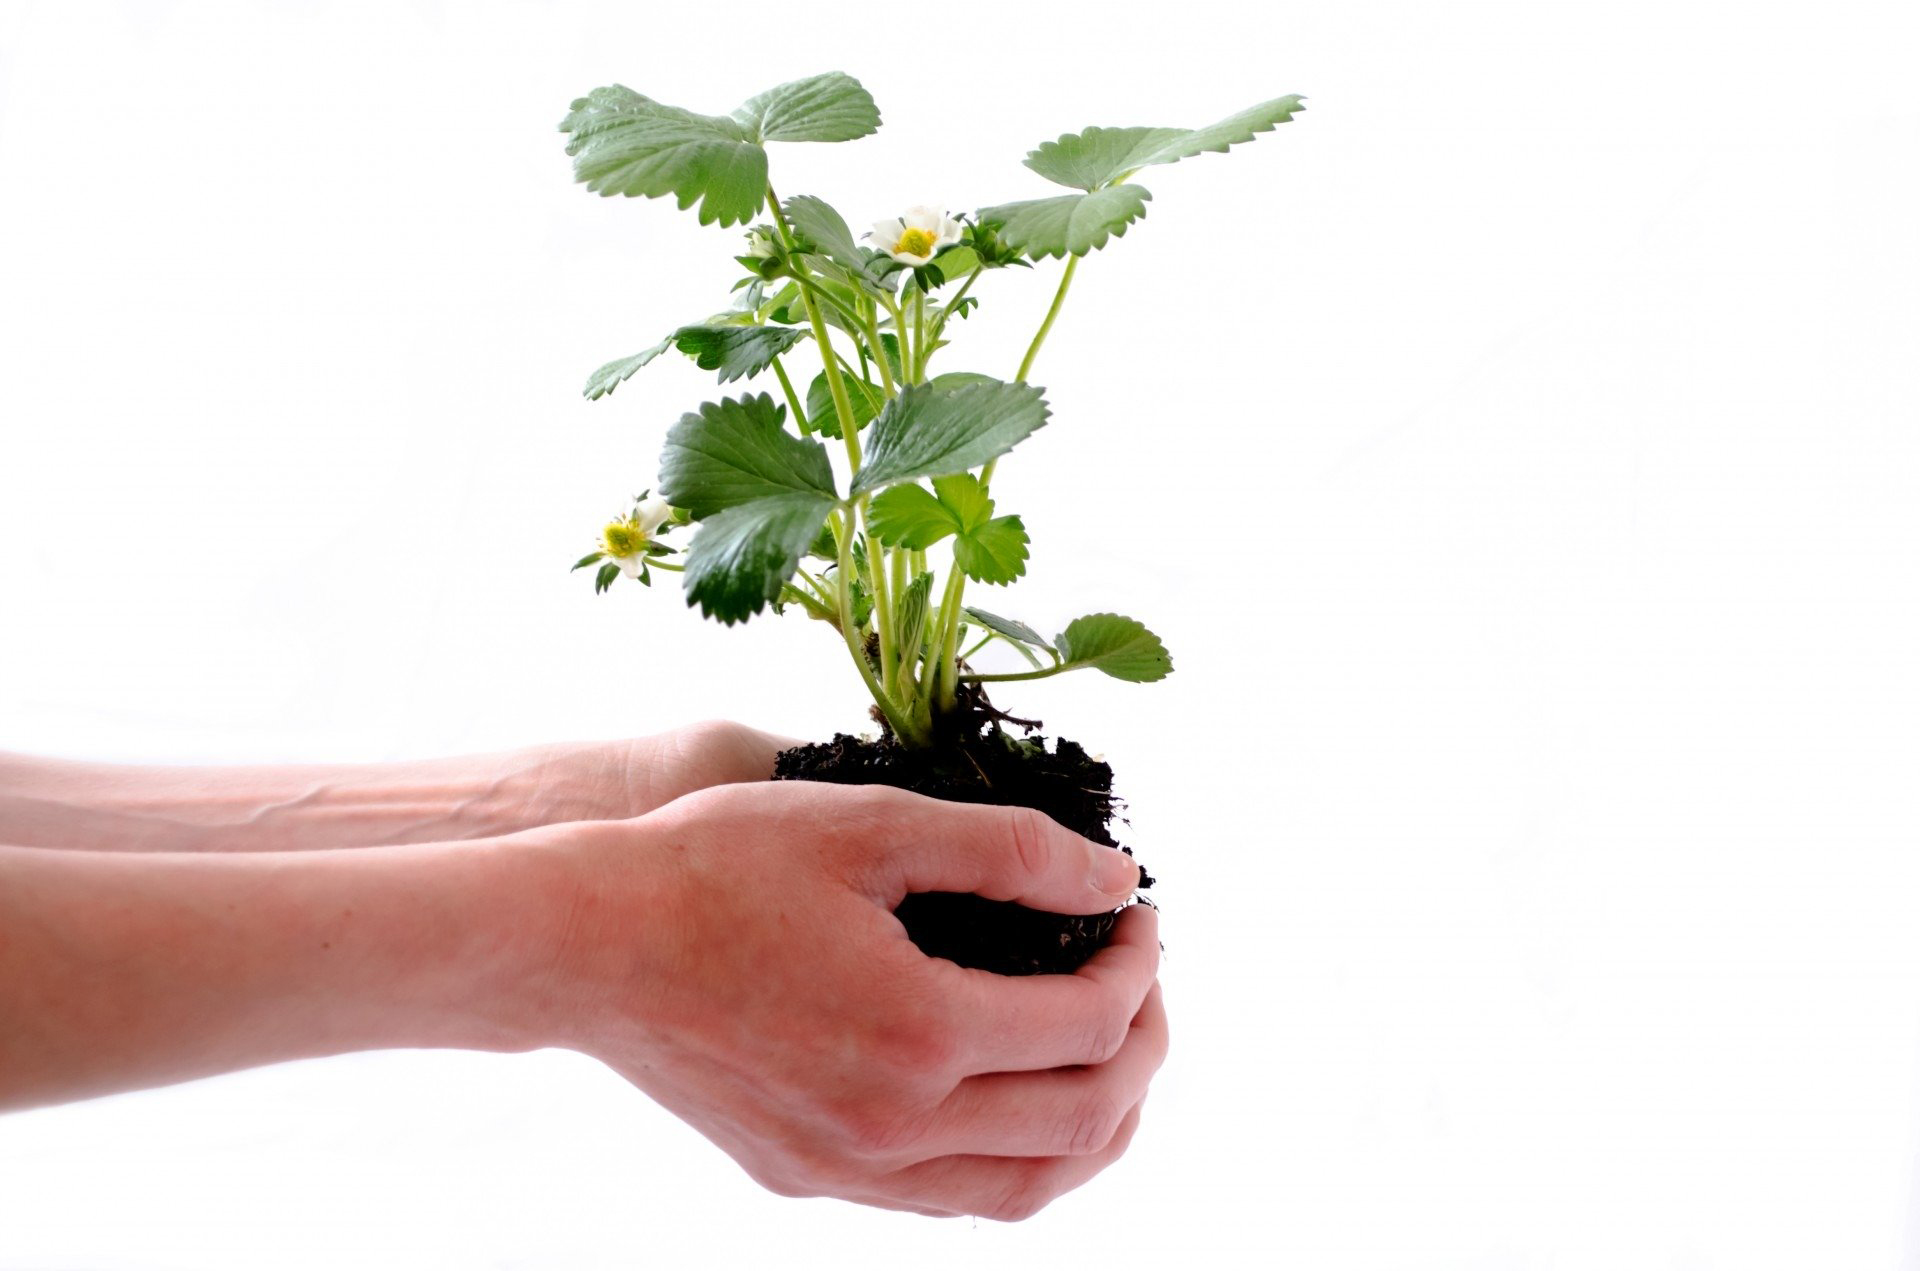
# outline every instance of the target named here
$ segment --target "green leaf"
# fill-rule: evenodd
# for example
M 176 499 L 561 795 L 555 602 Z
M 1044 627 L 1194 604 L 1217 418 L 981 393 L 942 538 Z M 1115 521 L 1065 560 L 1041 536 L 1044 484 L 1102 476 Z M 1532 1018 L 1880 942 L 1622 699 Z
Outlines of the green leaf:
M 868 527 L 875 538 L 888 545 L 924 550 L 958 530 L 958 523 L 952 512 L 933 494 L 919 484 L 900 484 L 882 491 L 870 501 Z
M 621 85 L 604 86 L 573 102 L 559 128 L 570 136 L 566 152 L 574 158 L 575 178 L 604 196 L 674 197 L 682 210 L 698 202 L 700 223 L 745 224 L 762 207 L 767 183 L 766 141 L 841 141 L 867 135 L 879 127 L 879 114 L 869 94 L 855 79 L 837 72 L 780 85 L 749 100 L 730 117 L 707 116 L 662 104 Z
M 1003 454 L 1046 423 L 1049 412 L 1038 388 L 1026 384 L 991 381 L 949 388 L 931 383 L 909 386 L 887 404 L 870 428 L 866 462 L 852 484 L 854 494 L 867 493 L 904 481 L 963 472 Z
M 1018 515 L 1008 515 L 994 518 L 956 537 L 953 551 L 955 564 L 973 580 L 989 584 L 1002 585 L 1009 584 L 1024 574 L 1028 553 L 1028 536 Z
M 835 501 L 831 495 L 799 490 L 725 507 L 701 522 L 685 559 L 684 583 L 689 605 L 698 605 L 704 615 L 729 625 L 747 619 L 778 598 Z
M 825 201 L 810 195 L 796 195 L 785 201 L 783 209 L 794 230 L 810 242 L 817 251 L 876 294 L 891 295 L 892 287 L 884 279 L 897 268 L 888 256 L 859 246 L 843 217 Z
M 702 404 L 698 411 L 685 414 L 668 432 L 660 466 L 659 494 L 700 520 L 722 510 L 769 498 L 798 493 L 834 501 L 834 481 L 826 449 L 816 441 L 796 437 L 782 429 L 786 410 L 766 394 Z
M 790 349 L 809 335 L 803 328 L 783 326 L 743 326 L 692 325 L 679 328 L 671 338 L 680 351 L 694 358 L 701 369 L 718 371 L 718 381 L 724 383 L 755 375 L 770 366 L 774 358 Z
M 994 503 L 979 479 L 968 472 L 950 476 L 935 478 L 932 483 L 938 500 L 952 515 L 959 534 L 968 534 L 984 525 L 992 515 Z
M 640 368 L 648 364 L 672 344 L 672 336 L 637 354 L 605 364 L 591 374 L 583 391 L 588 400 L 596 400 L 610 393 Z
M 573 572 L 604 559 L 605 555 L 604 551 L 595 551 L 583 557 L 569 570 Z
M 929 572 L 920 572 L 896 601 L 896 641 L 901 657 L 910 661 L 921 654 L 930 607 L 930 591 L 934 576 Z
M 840 438 L 841 430 L 837 412 L 824 371 L 817 374 L 809 386 L 805 406 L 812 425 L 819 434 L 831 438 Z M 856 421 L 856 431 L 863 429 L 877 416 L 885 400 L 882 390 L 855 377 L 843 374 L 842 378 Z
M 1070 254 L 1078 256 L 1105 245 L 1110 236 L 1123 236 L 1128 225 L 1145 214 L 1145 204 L 1153 197 L 1143 186 L 1125 184 L 1089 193 L 1081 193 L 994 206 L 980 210 L 979 218 L 996 226 L 1005 244 L 1039 258 Z
M 834 72 L 786 83 L 754 97 L 734 112 L 734 118 L 753 138 L 764 141 L 805 142 L 841 142 L 860 138 L 874 133 L 882 123 L 876 103 L 860 83 L 844 73 Z
M 618 564 L 608 560 L 597 572 L 595 579 L 595 593 L 600 594 L 605 592 L 619 576 L 620 568 Z
M 1172 128 L 1091 128 L 1044 143 L 1029 154 L 1025 165 L 1051 182 L 1090 192 L 1109 186 L 1142 167 L 1176 162 L 1206 152 L 1224 152 L 1232 145 L 1244 143 L 1288 120 L 1304 108 L 1300 95 L 1290 94 L 1258 105 L 1205 128 L 1191 130 Z
M 998 634 L 1020 644 L 1032 646 L 1052 651 L 1052 646 L 1032 627 L 1022 622 L 1005 618 L 987 611 L 968 606 L 964 608 L 964 613 L 970 618 Z
M 575 179 L 603 196 L 674 197 L 682 210 L 698 202 L 700 224 L 746 224 L 762 205 L 767 181 L 767 155 L 736 119 L 703 115 L 662 104 L 618 84 L 600 88 L 575 101 L 558 127 L 570 137 L 566 152 L 574 159 Z
M 1161 640 L 1138 621 L 1118 614 L 1100 613 L 1076 618 L 1056 639 L 1055 646 L 1065 668 L 1092 667 L 1118 679 L 1134 682 L 1152 682 L 1163 678 L 1173 670 L 1170 656 Z

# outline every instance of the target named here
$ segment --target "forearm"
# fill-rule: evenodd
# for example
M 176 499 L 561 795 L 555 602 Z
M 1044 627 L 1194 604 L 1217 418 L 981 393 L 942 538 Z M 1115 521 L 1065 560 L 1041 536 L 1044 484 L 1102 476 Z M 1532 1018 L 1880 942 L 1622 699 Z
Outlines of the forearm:
M 0 842 L 28 846 L 151 852 L 190 851 L 288 851 L 447 841 L 511 833 L 541 823 L 625 815 L 636 784 L 645 783 L 649 742 L 544 747 L 504 753 L 386 764 L 229 767 L 152 767 L 82 763 L 0 754 Z
M 29 1106 L 184 1080 L 281 1060 L 391 1047 L 528 1048 L 542 1044 L 547 979 L 569 921 L 575 883 L 549 833 L 538 831 L 485 842 L 398 847 L 386 852 L 139 856 L 0 847 L 0 1108 Z

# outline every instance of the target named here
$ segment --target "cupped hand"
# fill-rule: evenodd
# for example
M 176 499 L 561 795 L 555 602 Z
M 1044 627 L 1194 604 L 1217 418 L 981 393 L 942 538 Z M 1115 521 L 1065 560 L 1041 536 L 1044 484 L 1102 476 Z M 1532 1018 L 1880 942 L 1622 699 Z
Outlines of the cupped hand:
M 1033 810 L 947 803 L 882 787 L 760 782 L 704 788 L 634 822 L 578 827 L 586 884 L 573 908 L 550 1025 L 570 1045 L 601 1058 L 728 1152 L 762 1185 L 787 1196 L 832 1196 L 885 1208 L 1019 1220 L 1098 1173 L 1124 1152 L 1169 1039 L 1157 977 L 1157 914 L 1147 905 L 1125 910 L 1108 945 L 1075 974 L 1006 978 L 922 955 L 890 912 L 909 891 L 965 891 L 1063 913 L 1108 912 L 1128 899 L 1138 876 L 1131 857 L 1073 834 Z

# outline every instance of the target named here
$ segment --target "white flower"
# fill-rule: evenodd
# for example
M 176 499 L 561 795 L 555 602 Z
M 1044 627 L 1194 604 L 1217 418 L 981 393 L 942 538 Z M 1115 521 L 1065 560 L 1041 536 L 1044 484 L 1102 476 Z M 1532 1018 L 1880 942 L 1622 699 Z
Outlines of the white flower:
M 640 502 L 629 517 L 611 522 L 602 529 L 601 548 L 606 557 L 618 565 L 622 574 L 629 579 L 637 578 L 646 557 L 646 551 L 656 531 L 672 517 L 673 509 L 664 499 L 654 496 Z
M 875 222 L 871 236 L 878 247 L 896 261 L 913 266 L 927 265 L 941 248 L 960 241 L 963 225 L 939 209 L 927 206 L 909 208 L 901 217 Z
M 775 245 L 772 235 L 765 227 L 755 226 L 746 233 L 747 245 L 746 255 L 753 258 L 762 259 L 771 258 L 775 253 Z

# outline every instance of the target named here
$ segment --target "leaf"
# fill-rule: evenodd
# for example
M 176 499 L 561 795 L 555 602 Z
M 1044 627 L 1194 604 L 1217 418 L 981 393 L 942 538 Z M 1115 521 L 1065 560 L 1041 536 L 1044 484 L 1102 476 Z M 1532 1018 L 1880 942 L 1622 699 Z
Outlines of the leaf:
M 968 534 L 985 524 L 992 515 L 994 503 L 979 479 L 969 472 L 951 476 L 935 478 L 932 483 L 939 502 L 950 511 L 961 534 Z
M 979 218 L 997 226 L 1004 243 L 1037 258 L 1070 254 L 1078 256 L 1105 245 L 1110 236 L 1123 236 L 1128 225 L 1145 214 L 1145 204 L 1153 197 L 1143 186 L 1124 184 L 1089 193 L 1080 193 L 982 208 Z
M 747 619 L 778 598 L 834 502 L 832 495 L 798 490 L 730 506 L 702 520 L 686 556 L 684 582 L 689 605 L 698 605 L 704 615 L 729 625 Z
M 655 197 L 673 195 L 682 210 L 698 202 L 700 224 L 744 225 L 761 207 L 767 182 L 767 155 L 740 122 L 731 118 L 702 115 L 662 104 L 618 84 L 597 89 L 575 101 L 558 127 L 570 137 L 566 152 L 574 159 L 575 178 L 598 194 Z
M 1028 536 L 1018 515 L 1009 515 L 994 518 L 955 538 L 954 563 L 972 580 L 995 585 L 1009 584 L 1024 574 L 1028 553 Z
M 595 579 L 595 594 L 605 593 L 619 576 L 621 567 L 616 563 L 608 560 L 597 572 Z
M 1041 144 L 1024 160 L 1027 166 L 1051 182 L 1091 192 L 1113 184 L 1142 167 L 1173 162 L 1207 152 L 1224 152 L 1232 145 L 1244 143 L 1288 120 L 1304 108 L 1300 95 L 1290 94 L 1258 105 L 1205 128 L 1192 130 L 1172 128 L 1091 128 Z
M 868 512 L 868 529 L 881 543 L 923 551 L 959 529 L 956 519 L 934 494 L 918 484 L 901 484 L 882 491 L 871 500 Z
M 591 374 L 583 391 L 588 400 L 596 400 L 607 395 L 639 369 L 648 364 L 672 344 L 672 336 L 637 354 L 605 364 Z
M 896 602 L 896 642 L 902 658 L 910 660 L 919 656 L 922 650 L 930 607 L 930 592 L 934 575 L 923 571 L 914 578 Z
M 994 632 L 1015 642 L 1052 651 L 1052 647 L 1032 626 L 969 606 L 963 609 L 966 615 Z
M 950 388 L 929 383 L 910 386 L 889 402 L 871 426 L 865 465 L 855 477 L 852 488 L 857 495 L 921 477 L 960 473 L 1002 455 L 1046 423 L 1049 412 L 1039 389 L 1026 384 L 989 381 Z
M 805 238 L 823 255 L 876 294 L 891 295 L 893 288 L 884 280 L 897 266 L 883 254 L 859 246 L 843 217 L 825 201 L 810 195 L 797 195 L 785 201 L 783 209 L 794 230 Z
M 674 197 L 682 210 L 698 202 L 700 224 L 743 225 L 758 212 L 768 184 L 765 141 L 842 141 L 868 135 L 879 127 L 879 112 L 866 90 L 853 78 L 837 72 L 780 85 L 749 100 L 729 117 L 703 115 L 659 103 L 619 84 L 598 88 L 574 102 L 558 127 L 570 137 L 566 152 L 574 158 L 575 178 L 604 196 Z
M 796 437 L 782 429 L 786 410 L 765 393 L 701 405 L 698 411 L 685 414 L 668 432 L 660 466 L 659 495 L 697 519 L 753 501 L 799 493 L 834 501 L 834 481 L 826 449 L 816 441 Z
M 604 551 L 595 551 L 583 557 L 568 571 L 573 572 L 602 560 L 605 556 Z
M 1152 682 L 1163 678 L 1172 671 L 1171 659 L 1161 640 L 1138 621 L 1118 614 L 1098 613 L 1077 618 L 1057 637 L 1055 646 L 1065 668 L 1092 667 L 1116 678 L 1132 682 Z
M 823 370 L 816 375 L 809 387 L 805 405 L 812 427 L 824 437 L 840 438 L 841 428 L 829 385 Z M 885 400 L 881 390 L 855 377 L 843 374 L 842 378 L 856 421 L 856 431 L 865 428 L 879 412 Z
M 692 325 L 679 328 L 671 338 L 680 351 L 694 358 L 701 369 L 718 371 L 718 381 L 724 383 L 755 375 L 769 366 L 774 358 L 790 349 L 809 335 L 803 328 L 783 326 L 739 326 Z
M 882 122 L 876 103 L 858 80 L 841 72 L 833 72 L 783 84 L 756 96 L 735 111 L 733 117 L 753 138 L 764 141 L 805 142 L 839 142 L 857 139 L 875 133 Z

